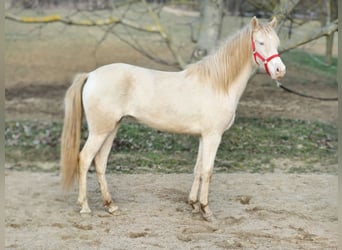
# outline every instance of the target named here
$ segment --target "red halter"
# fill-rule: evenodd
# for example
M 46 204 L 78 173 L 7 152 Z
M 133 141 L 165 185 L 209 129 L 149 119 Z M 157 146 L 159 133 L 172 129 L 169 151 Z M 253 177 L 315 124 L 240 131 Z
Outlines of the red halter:
M 257 57 L 259 57 L 262 62 L 263 60 L 265 70 L 268 75 L 270 75 L 268 67 L 268 62 L 269 62 L 273 59 L 277 57 L 281 57 L 280 56 L 278 53 L 270 56 L 271 57 L 265 58 L 260 54 L 260 53 L 256 51 L 255 47 L 255 43 L 253 37 L 253 35 L 251 39 L 252 43 L 252 47 L 254 59 L 256 63 L 256 64 L 260 65 L 259 64 L 257 60 Z

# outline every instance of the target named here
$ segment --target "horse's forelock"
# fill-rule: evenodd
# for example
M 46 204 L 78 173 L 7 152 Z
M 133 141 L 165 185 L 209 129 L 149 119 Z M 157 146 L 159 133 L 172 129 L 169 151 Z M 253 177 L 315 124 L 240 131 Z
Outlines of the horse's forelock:
M 260 27 L 261 29 L 259 30 L 265 34 L 263 35 L 269 35 L 274 39 L 276 43 L 275 46 L 278 46 L 280 42 L 278 36 L 273 28 L 270 23 L 264 23 L 266 24 L 261 24 Z

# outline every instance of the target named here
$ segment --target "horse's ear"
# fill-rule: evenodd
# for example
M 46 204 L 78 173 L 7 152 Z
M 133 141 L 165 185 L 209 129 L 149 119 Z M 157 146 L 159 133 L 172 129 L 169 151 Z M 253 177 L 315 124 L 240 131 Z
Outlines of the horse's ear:
M 251 20 L 250 24 L 251 26 L 251 30 L 255 31 L 259 29 L 260 28 L 258 20 L 255 15 Z
M 270 23 L 270 26 L 273 28 L 275 28 L 277 24 L 277 20 L 276 17 L 273 17 L 273 18 Z

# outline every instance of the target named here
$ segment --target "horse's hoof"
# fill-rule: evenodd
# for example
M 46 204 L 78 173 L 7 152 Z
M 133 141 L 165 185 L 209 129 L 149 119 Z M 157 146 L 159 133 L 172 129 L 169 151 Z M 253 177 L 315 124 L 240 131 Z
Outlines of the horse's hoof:
M 201 206 L 201 211 L 203 219 L 209 222 L 214 223 L 216 222 L 215 216 L 213 214 L 208 205 L 204 206 Z
M 203 219 L 211 223 L 216 223 L 217 221 L 214 215 L 212 214 L 214 213 L 202 213 L 202 215 Z
M 121 212 L 119 212 L 119 207 L 114 205 L 112 205 L 108 208 L 108 212 L 113 215 L 117 215 Z
M 91 214 L 92 211 L 88 208 L 83 208 L 80 210 L 80 213 L 81 215 L 86 214 L 84 215 L 88 214 Z
M 192 205 L 191 203 L 192 210 L 192 214 L 196 214 L 200 213 L 200 204 L 198 203 L 193 203 Z

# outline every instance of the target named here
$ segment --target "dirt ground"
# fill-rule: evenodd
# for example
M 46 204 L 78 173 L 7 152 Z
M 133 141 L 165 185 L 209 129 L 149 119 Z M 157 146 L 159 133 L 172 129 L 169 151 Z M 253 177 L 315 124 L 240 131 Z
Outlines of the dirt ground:
M 191 174 L 180 174 L 112 175 L 108 176 L 110 186 L 117 204 L 121 210 L 119 215 L 113 216 L 105 212 L 101 205 L 101 196 L 94 174 L 90 174 L 88 185 L 90 205 L 93 210 L 92 215 L 81 216 L 75 203 L 77 195 L 76 191 L 66 194 L 60 191 L 58 173 L 6 172 L 6 248 L 11 249 L 337 249 L 337 176 L 321 174 L 309 175 L 274 174 L 214 174 L 210 195 L 211 207 L 217 219 L 216 223 L 205 222 L 199 215 L 192 215 L 190 207 L 186 202 L 192 179 Z
M 101 205 L 100 192 L 93 173 L 89 173 L 89 198 L 93 214 L 88 216 L 79 215 L 76 203 L 77 190 L 66 194 L 62 193 L 59 184 L 59 173 L 28 172 L 23 165 L 23 171 L 6 170 L 6 249 L 13 249 L 240 249 L 337 249 L 337 175 L 321 174 L 284 174 L 280 172 L 272 174 L 214 174 L 210 195 L 211 207 L 217 218 L 217 223 L 204 222 L 198 215 L 192 215 L 190 207 L 186 203 L 193 176 L 186 174 L 108 175 L 109 185 L 115 199 L 121 210 L 120 215 L 112 216 L 105 212 Z M 77 43 L 77 50 L 74 44 L 60 43 L 60 40 L 48 41 L 43 39 L 33 42 L 18 39 L 7 43 L 6 58 L 6 120 L 52 120 L 61 121 L 63 113 L 63 96 L 73 74 L 80 71 L 90 71 L 98 65 L 119 61 L 168 70 L 173 68 L 162 67 L 144 58 L 117 40 L 115 53 L 107 53 L 113 49 L 106 43 L 98 49 L 95 56 L 87 44 Z M 256 74 L 249 83 L 238 109 L 238 115 L 256 117 L 280 117 L 337 123 L 337 102 L 325 102 L 301 98 L 281 91 L 265 74 Z M 282 83 L 308 93 L 321 96 L 334 97 L 337 92 L 337 87 L 325 85 L 327 78 L 317 75 L 311 76 L 308 71 L 288 64 L 287 74 Z M 287 159 L 285 164 L 292 164 L 291 159 Z

